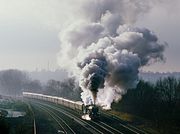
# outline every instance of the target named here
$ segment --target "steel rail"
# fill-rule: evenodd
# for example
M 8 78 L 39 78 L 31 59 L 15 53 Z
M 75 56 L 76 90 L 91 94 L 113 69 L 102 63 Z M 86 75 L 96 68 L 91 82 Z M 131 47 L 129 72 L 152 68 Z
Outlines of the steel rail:
M 48 112 L 54 115 L 54 117 L 56 117 L 63 122 L 69 129 L 73 134 L 76 134 L 73 130 L 62 118 L 58 116 L 55 112 L 51 111 L 45 107 L 44 106 L 40 105 L 42 106 L 38 106 L 42 108 L 43 107 L 43 109 L 47 110 L 45 111 L 50 111 Z M 64 127 L 63 127 L 66 132 L 67 132 Z M 58 120 L 56 118 L 54 119 Z M 62 125 L 61 124 L 61 126 L 62 126 Z
M 117 117 L 113 115 L 107 113 L 102 113 L 105 115 L 106 115 L 107 118 L 112 118 L 112 117 L 113 116 L 113 120 L 114 119 L 118 121 L 119 121 L 119 125 L 120 125 L 125 128 L 129 130 L 134 133 L 139 134 L 147 134 L 149 133 L 145 132 L 144 131 L 137 128 L 129 124 L 126 124 L 126 125 L 122 123 L 121 124 L 122 120 Z
M 67 134 L 67 132 L 63 126 L 61 124 L 50 112 L 45 110 L 45 109 L 40 106 L 38 106 L 39 108 L 45 111 L 57 122 L 60 127 L 61 129 L 62 127 L 63 132 L 66 134 Z
M 87 129 L 94 134 L 95 133 L 97 133 L 104 134 L 104 133 L 100 131 L 96 128 L 90 124 L 80 118 L 79 118 L 72 114 L 64 110 L 58 108 L 54 106 L 53 107 L 47 104 L 45 104 L 39 103 L 42 105 L 46 105 L 46 106 L 51 108 L 57 111 L 62 113 L 70 118 L 74 119 L 74 120 L 85 128 Z M 88 125 L 89 127 L 86 127 L 85 125 Z M 90 127 L 93 129 L 89 129 L 89 128 Z

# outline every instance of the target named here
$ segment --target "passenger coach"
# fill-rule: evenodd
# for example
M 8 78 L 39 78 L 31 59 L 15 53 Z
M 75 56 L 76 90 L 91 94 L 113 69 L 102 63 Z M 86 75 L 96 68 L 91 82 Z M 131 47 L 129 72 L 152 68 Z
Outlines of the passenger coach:
M 83 119 L 87 119 L 88 116 L 88 119 L 93 119 L 97 118 L 99 114 L 99 110 L 97 106 L 93 105 L 89 105 L 85 106 L 81 101 L 74 101 L 62 98 L 62 97 L 51 96 L 42 94 L 33 93 L 27 92 L 23 92 L 23 97 L 28 98 L 42 100 L 65 106 L 75 110 L 79 110 L 82 111 L 83 115 L 82 117 Z M 87 118 L 84 118 L 85 117 Z

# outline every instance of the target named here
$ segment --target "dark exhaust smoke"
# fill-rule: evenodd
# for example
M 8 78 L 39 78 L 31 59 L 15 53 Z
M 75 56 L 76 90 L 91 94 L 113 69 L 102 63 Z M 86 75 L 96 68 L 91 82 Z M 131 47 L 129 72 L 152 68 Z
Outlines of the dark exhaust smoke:
M 94 103 L 98 104 L 109 110 L 112 102 L 120 100 L 123 94 L 127 93 L 127 89 L 135 87 L 138 82 L 138 77 L 139 69 L 144 66 L 149 65 L 155 62 L 164 60 L 163 54 L 166 44 L 159 41 L 157 36 L 151 31 L 146 28 L 136 28 L 131 25 L 136 21 L 137 16 L 147 11 L 150 7 L 148 1 L 132 0 L 84 0 L 82 8 L 84 15 L 79 19 L 75 20 L 75 24 L 70 25 L 68 28 L 61 33 L 61 49 L 59 55 L 59 62 L 62 67 L 68 69 L 76 76 L 79 81 L 79 85 L 82 90 L 82 99 L 85 104 Z

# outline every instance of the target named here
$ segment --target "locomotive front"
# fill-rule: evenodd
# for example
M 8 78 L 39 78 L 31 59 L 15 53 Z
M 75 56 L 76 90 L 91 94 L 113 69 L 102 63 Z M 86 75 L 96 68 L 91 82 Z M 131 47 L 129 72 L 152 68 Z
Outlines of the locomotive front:
M 82 118 L 86 120 L 94 120 L 98 118 L 99 116 L 99 110 L 98 106 L 94 105 L 95 104 L 89 105 L 84 105 L 83 103 L 82 108 L 83 115 Z

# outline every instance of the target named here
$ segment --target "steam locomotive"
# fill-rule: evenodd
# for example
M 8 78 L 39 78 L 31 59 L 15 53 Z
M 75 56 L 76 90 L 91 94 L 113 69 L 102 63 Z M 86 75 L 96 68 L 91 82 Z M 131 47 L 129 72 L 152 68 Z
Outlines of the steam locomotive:
M 93 104 L 88 105 L 84 105 L 81 101 L 74 101 L 62 98 L 62 97 L 51 96 L 42 94 L 33 93 L 27 92 L 23 92 L 23 97 L 28 98 L 42 100 L 50 102 L 57 104 L 59 104 L 72 109 L 78 111 L 82 111 L 82 118 L 86 120 L 93 120 L 98 119 L 99 115 L 99 110 L 98 106 L 97 106 Z
M 96 105 L 92 104 L 90 105 L 86 105 L 86 107 L 83 103 L 82 108 L 83 115 L 82 118 L 86 120 L 95 120 L 99 118 L 99 109 Z

